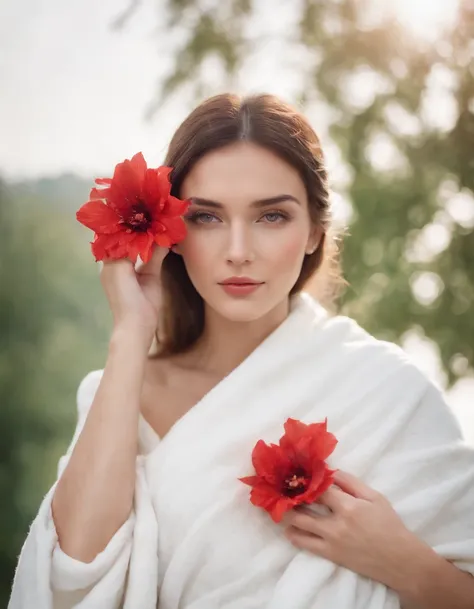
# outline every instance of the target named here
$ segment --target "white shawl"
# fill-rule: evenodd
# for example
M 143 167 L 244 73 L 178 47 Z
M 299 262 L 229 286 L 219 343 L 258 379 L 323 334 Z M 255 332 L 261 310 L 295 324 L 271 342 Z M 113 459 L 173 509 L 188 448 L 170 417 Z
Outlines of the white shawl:
M 407 526 L 436 550 L 460 568 L 474 573 L 474 451 L 463 441 L 460 429 L 438 390 L 409 362 L 399 347 L 373 338 L 347 317 L 331 317 L 308 295 L 295 298 L 290 315 L 248 358 L 182 417 L 164 438 L 138 457 L 134 511 L 106 548 L 91 564 L 84 564 L 65 555 L 59 547 L 50 509 L 53 488 L 45 497 L 22 550 L 16 573 L 9 609 L 217 609 L 387 609 L 400 607 L 397 595 L 383 585 L 292 546 L 266 512 L 249 503 L 249 488 L 236 478 L 252 474 L 251 452 L 258 439 L 276 443 L 283 432 L 283 422 L 290 416 L 308 423 L 328 419 L 328 428 L 340 441 L 328 465 L 349 471 L 386 495 Z M 73 444 L 80 432 L 102 373 L 97 371 L 87 376 L 78 390 L 79 421 Z M 61 473 L 71 452 L 70 448 L 58 467 Z

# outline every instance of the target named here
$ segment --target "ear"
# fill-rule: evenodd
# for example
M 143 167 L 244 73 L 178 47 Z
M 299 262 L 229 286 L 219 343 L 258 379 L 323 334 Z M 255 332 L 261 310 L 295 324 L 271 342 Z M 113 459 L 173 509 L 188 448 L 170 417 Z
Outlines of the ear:
M 314 226 L 311 231 L 307 244 L 305 252 L 307 255 L 311 255 L 315 253 L 319 246 L 322 238 L 324 234 L 322 227 L 318 226 Z
M 179 245 L 180 244 L 176 244 L 176 245 L 171 246 L 170 250 L 174 253 L 178 255 L 182 255 L 181 252 Z

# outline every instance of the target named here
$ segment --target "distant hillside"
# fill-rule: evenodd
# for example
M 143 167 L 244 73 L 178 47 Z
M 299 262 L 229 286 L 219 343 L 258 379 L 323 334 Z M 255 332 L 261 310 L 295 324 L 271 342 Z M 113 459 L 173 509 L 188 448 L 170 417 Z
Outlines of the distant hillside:
M 16 182 L 10 182 L 6 184 L 7 189 L 10 193 L 11 199 L 19 204 L 24 203 L 32 203 L 38 205 L 45 205 L 50 206 L 57 211 L 63 211 L 67 215 L 76 211 L 88 198 L 89 193 L 93 183 L 93 178 L 87 180 L 71 173 L 66 173 L 54 178 L 43 178 L 32 180 L 27 180 Z

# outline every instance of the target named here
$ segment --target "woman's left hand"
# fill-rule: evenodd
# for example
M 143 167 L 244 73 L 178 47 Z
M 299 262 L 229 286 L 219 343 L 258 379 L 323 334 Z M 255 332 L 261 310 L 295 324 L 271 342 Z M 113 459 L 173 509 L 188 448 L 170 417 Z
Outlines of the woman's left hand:
M 334 483 L 342 490 L 331 488 L 322 495 L 318 502 L 332 511 L 326 515 L 310 514 L 300 506 L 286 513 L 282 521 L 286 528 L 285 534 L 293 545 L 322 557 L 364 576 L 375 580 L 395 589 L 407 574 L 407 563 L 411 563 L 410 556 L 425 544 L 409 531 L 386 498 L 354 476 L 339 470 L 335 475 Z

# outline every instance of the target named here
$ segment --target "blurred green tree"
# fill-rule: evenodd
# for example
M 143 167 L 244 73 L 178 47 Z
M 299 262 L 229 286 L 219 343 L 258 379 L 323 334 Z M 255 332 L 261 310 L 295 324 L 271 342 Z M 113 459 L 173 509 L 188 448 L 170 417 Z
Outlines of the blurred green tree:
M 368 0 L 304 0 L 291 5 L 298 18 L 278 35 L 280 45 L 285 44 L 289 55 L 299 54 L 302 62 L 294 69 L 302 75 L 301 93 L 296 100 L 312 119 L 323 106 L 330 112 L 329 139 L 336 144 L 347 175 L 343 183 L 334 181 L 332 190 L 350 205 L 349 236 L 345 238 L 343 263 L 345 276 L 349 284 L 342 301 L 342 309 L 378 337 L 398 342 L 409 330 L 417 330 L 438 345 L 449 384 L 465 374 L 474 361 L 474 230 L 474 81 L 472 43 L 474 32 L 474 4 L 462 0 L 454 27 L 444 32 L 434 44 L 427 44 L 413 37 L 392 18 L 369 24 L 365 18 L 369 11 Z M 147 113 L 151 118 L 167 99 L 188 94 L 198 99 L 233 86 L 268 40 L 253 23 L 260 5 L 252 0 L 167 0 L 166 7 L 167 20 L 161 19 L 158 29 L 161 43 L 174 51 L 174 67 L 159 87 Z M 433 123 L 430 117 L 445 100 L 455 109 L 455 118 L 449 126 Z M 137 0 L 115 21 L 115 27 L 123 27 L 141 3 Z M 222 81 L 218 88 L 208 78 L 209 69 L 216 71 L 216 58 L 221 65 Z
M 0 180 L 0 274 L 2 287 L 0 294 L 0 428 L 0 496 L 4 499 L 0 505 L 0 607 L 7 607 L 13 573 L 21 546 L 43 495 L 55 478 L 57 461 L 70 440 L 76 419 L 75 394 L 80 378 L 88 371 L 102 365 L 107 341 L 108 313 L 102 298 L 96 270 L 90 259 L 90 253 L 84 245 L 84 232 L 71 222 L 70 212 L 58 209 L 53 213 L 47 201 L 21 187 L 10 187 Z
M 47 323 L 44 306 L 50 296 L 47 292 L 38 302 L 37 295 L 40 291 L 37 252 L 34 235 L 25 225 L 24 232 L 13 230 L 19 220 L 8 196 L 5 184 L 0 183 L 0 241 L 1 245 L 0 272 L 2 287 L 0 294 L 0 397 L 2 405 L 0 412 L 0 428 L 2 432 L 2 441 L 0 445 L 0 496 L 9 500 L 1 502 L 0 533 L 0 599 L 6 601 L 11 583 L 12 561 L 22 542 L 25 530 L 34 513 L 23 514 L 21 508 L 21 492 L 28 449 L 31 443 L 48 443 L 52 437 L 49 422 L 42 417 L 41 412 L 29 408 L 34 402 L 33 397 L 37 380 L 34 358 L 46 333 Z

